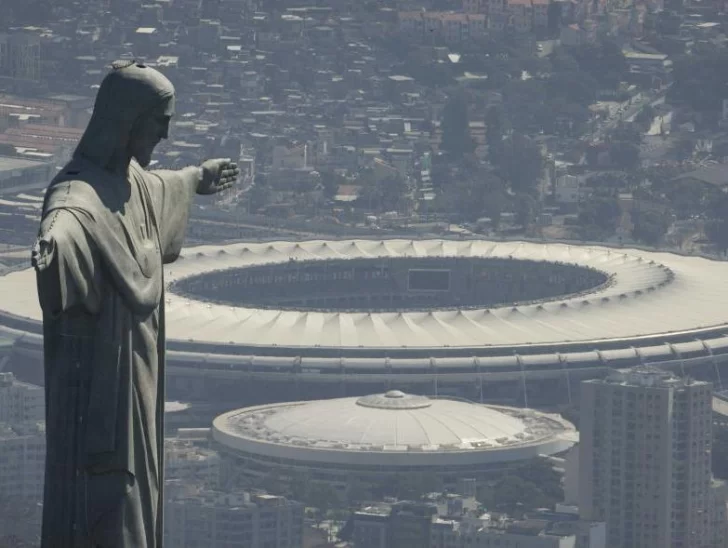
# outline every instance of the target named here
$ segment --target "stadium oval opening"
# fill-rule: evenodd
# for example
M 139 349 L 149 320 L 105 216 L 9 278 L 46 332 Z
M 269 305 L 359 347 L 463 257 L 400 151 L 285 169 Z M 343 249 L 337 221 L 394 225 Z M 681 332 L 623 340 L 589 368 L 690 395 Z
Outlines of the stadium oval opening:
M 608 274 L 596 269 L 572 264 L 507 258 L 425 258 L 403 257 L 305 261 L 293 260 L 286 262 L 220 270 L 176 280 L 170 288 L 174 293 L 194 299 L 227 305 L 279 310 L 344 311 L 404 311 L 482 308 L 489 308 L 546 302 L 594 292 L 612 282 Z

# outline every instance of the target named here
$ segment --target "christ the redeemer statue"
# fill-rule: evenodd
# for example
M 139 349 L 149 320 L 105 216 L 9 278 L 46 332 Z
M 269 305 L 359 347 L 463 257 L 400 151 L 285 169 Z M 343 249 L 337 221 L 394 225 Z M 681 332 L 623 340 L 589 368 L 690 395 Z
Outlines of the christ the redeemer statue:
M 70 162 L 59 172 L 46 191 L 38 239 L 32 253 L 43 317 L 47 449 L 42 534 L 42 548 L 161 548 L 163 532 L 163 438 L 165 330 L 163 264 L 175 261 L 181 249 L 191 204 L 196 194 L 212 194 L 230 187 L 238 177 L 238 166 L 226 159 L 210 160 L 178 171 L 146 170 L 155 146 L 167 136 L 174 109 L 174 88 L 167 78 L 154 69 L 134 62 L 115 62 L 99 88 L 90 122 Z

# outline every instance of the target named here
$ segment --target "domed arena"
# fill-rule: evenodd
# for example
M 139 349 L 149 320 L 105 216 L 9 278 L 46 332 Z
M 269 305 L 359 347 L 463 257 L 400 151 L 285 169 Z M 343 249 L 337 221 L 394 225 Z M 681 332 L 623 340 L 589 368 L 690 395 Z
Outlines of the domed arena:
M 494 401 L 527 407 L 543 403 L 572 401 L 580 380 L 602 376 L 608 369 L 650 364 L 720 382 L 720 371 L 728 360 L 728 263 L 705 258 L 634 249 L 516 241 L 457 240 L 362 239 L 352 240 L 276 241 L 186 248 L 178 261 L 166 267 L 167 292 L 166 296 L 169 397 L 183 400 L 210 399 L 251 405 L 381 393 L 395 389 L 415 394 L 462 396 L 473 401 Z M 29 268 L 0 277 L 0 335 L 15 339 L 15 358 L 39 364 L 42 352 L 41 313 L 37 302 L 34 272 Z
M 483 405 L 461 400 L 411 395 L 394 389 L 385 393 L 366 396 L 259 406 L 227 412 L 213 420 L 213 436 L 228 462 L 227 470 L 245 477 L 227 477 L 226 482 L 255 482 L 268 476 L 291 477 L 303 469 L 312 479 L 329 482 L 342 489 L 353 479 L 368 485 L 390 481 L 403 474 L 433 474 L 445 485 L 454 484 L 466 471 L 469 477 L 484 478 L 506 467 L 538 456 L 560 453 L 572 446 L 576 440 L 576 433 L 572 425 L 558 416 L 508 407 Z

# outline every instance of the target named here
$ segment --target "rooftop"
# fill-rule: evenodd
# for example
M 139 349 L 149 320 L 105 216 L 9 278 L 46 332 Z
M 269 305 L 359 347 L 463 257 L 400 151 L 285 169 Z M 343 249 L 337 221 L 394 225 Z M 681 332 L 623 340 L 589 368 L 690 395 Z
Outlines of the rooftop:
M 700 386 L 708 386 L 709 382 L 694 380 L 688 377 L 678 377 L 668 371 L 653 366 L 646 365 L 631 368 L 629 370 L 616 372 L 610 375 L 605 382 L 612 384 L 620 384 L 626 386 L 636 386 L 662 388 L 681 387 L 693 385 Z
M 305 260 L 405 257 L 490 257 L 566 263 L 596 268 L 610 277 L 611 282 L 583 295 L 487 309 L 465 308 L 397 312 L 280 310 L 218 304 L 175 294 L 173 288 L 167 295 L 168 338 L 173 341 L 246 346 L 256 355 L 255 348 L 275 346 L 301 349 L 332 348 L 428 349 L 504 347 L 513 348 L 520 345 L 582 343 L 624 338 L 625 344 L 621 348 L 600 350 L 603 360 L 634 358 L 636 351 L 626 340 L 659 335 L 662 339 L 672 333 L 683 338 L 678 344 L 704 351 L 700 341 L 684 341 L 686 334 L 697 336 L 699 331 L 714 331 L 726 325 L 728 263 L 698 257 L 630 249 L 519 241 L 501 242 L 478 240 L 393 240 L 285 241 L 202 246 L 183 250 L 179 261 L 166 267 L 167 282 L 218 270 Z M 33 269 L 28 269 L 1 276 L 2 311 L 39 322 L 41 318 Z M 660 355 L 671 352 L 663 342 L 656 346 L 640 345 L 639 354 L 649 360 L 653 351 Z
M 13 423 L 12 425 L 7 423 L 0 423 L 0 440 L 5 440 L 34 437 L 40 437 L 45 442 L 45 423 L 42 421 L 34 422 L 30 421 L 23 423 Z
M 728 186 L 728 171 L 725 165 L 718 165 L 714 166 L 708 166 L 682 174 L 674 179 L 680 181 L 688 181 L 693 180 L 702 182 L 710 185 L 722 187 Z
M 232 435 L 268 443 L 313 448 L 373 452 L 410 452 L 479 451 L 531 444 L 572 429 L 568 423 L 534 411 L 477 404 L 466 401 L 412 395 L 394 389 L 386 393 L 361 397 L 261 406 L 227 413 L 215 419 L 215 427 L 226 431 Z
M 10 172 L 20 170 L 46 166 L 49 165 L 45 162 L 35 161 L 12 157 L 8 157 L 0 156 L 0 173 L 5 172 Z

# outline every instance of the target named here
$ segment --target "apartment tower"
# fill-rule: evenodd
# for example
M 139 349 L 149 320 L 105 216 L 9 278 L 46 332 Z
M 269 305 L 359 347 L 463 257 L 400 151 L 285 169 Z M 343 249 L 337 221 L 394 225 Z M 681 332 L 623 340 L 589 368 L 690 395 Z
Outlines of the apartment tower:
M 608 547 L 615 548 L 705 548 L 712 546 L 711 504 L 712 384 L 678 377 L 667 372 L 646 366 L 612 374 L 606 380 L 587 380 L 581 384 L 581 400 L 579 466 L 579 506 L 582 519 L 607 522 Z

